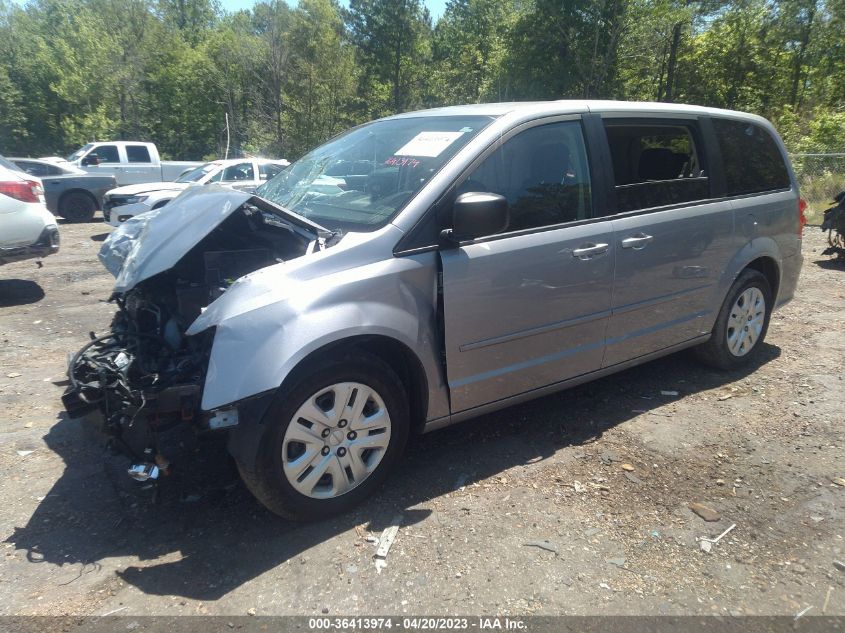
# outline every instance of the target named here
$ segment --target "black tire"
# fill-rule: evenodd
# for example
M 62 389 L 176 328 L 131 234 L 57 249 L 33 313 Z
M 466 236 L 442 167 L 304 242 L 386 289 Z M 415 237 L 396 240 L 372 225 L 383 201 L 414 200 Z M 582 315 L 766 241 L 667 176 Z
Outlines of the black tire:
M 753 361 L 759 353 L 767 332 L 773 305 L 772 289 L 766 277 L 758 271 L 751 269 L 746 269 L 737 278 L 728 292 L 719 313 L 710 338 L 707 342 L 695 348 L 695 353 L 699 360 L 712 367 L 723 370 L 732 370 L 748 364 Z M 742 355 L 736 355 L 731 352 L 728 343 L 728 332 L 732 309 L 740 296 L 750 288 L 756 288 L 760 290 L 765 301 L 765 311 L 762 328 L 760 333 L 750 350 Z
M 61 199 L 59 207 L 59 214 L 67 220 L 71 222 L 87 222 L 92 220 L 97 209 L 96 201 L 89 195 L 83 192 L 78 191 L 74 191 L 64 195 Z
M 408 439 L 409 427 L 408 401 L 404 386 L 394 371 L 380 359 L 367 353 L 357 352 L 354 356 L 348 355 L 329 360 L 302 373 L 290 384 L 280 389 L 263 420 L 264 430 L 255 464 L 237 463 L 240 474 L 247 487 L 258 500 L 272 512 L 284 518 L 295 520 L 314 520 L 345 512 L 365 499 L 382 483 L 404 449 Z M 336 497 L 317 499 L 302 494 L 293 487 L 283 472 L 282 449 L 286 432 L 300 406 L 315 394 L 332 385 L 343 382 L 355 382 L 363 384 L 376 391 L 384 403 L 390 418 L 390 439 L 383 456 L 373 471 L 354 488 Z

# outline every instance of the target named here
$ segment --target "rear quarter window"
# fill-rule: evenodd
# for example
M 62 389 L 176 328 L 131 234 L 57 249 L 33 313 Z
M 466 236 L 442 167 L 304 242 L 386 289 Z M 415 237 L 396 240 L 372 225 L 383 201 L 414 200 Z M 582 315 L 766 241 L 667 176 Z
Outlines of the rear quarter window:
M 788 189 L 791 185 L 788 171 L 778 146 L 769 131 L 758 125 L 744 121 L 721 119 L 713 119 L 713 124 L 721 152 L 726 182 L 727 196 L 741 195 Z

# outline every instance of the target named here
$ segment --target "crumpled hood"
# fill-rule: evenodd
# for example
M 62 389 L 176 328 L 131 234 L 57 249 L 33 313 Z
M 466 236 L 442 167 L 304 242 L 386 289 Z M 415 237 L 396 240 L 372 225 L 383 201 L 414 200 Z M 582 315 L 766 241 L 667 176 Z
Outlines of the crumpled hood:
M 326 235 L 325 229 L 296 214 L 285 211 L 252 194 L 214 185 L 191 188 L 165 207 L 134 216 L 113 231 L 105 241 L 98 255 L 103 264 L 116 278 L 114 289 L 116 293 L 126 292 L 141 282 L 174 267 L 188 252 L 246 202 L 269 209 L 289 222 L 295 230 L 313 240 Z
M 188 188 L 193 183 L 161 182 L 154 182 L 152 183 L 144 183 L 124 186 L 113 189 L 108 192 L 109 196 L 115 195 L 122 196 L 140 195 L 142 194 L 160 191 L 181 191 Z
M 293 294 L 301 282 L 289 274 L 292 267 L 288 262 L 270 266 L 253 272 L 235 281 L 223 295 L 209 305 L 189 327 L 186 332 L 187 335 L 194 335 L 234 315 L 249 312 L 270 303 L 277 302 Z

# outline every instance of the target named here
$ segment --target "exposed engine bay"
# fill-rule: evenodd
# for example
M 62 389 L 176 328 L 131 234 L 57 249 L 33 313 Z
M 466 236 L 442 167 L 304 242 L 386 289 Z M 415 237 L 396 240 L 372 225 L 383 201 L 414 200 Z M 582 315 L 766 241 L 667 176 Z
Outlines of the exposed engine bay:
M 129 473 L 138 480 L 154 479 L 170 465 L 158 448 L 158 434 L 180 424 L 189 424 L 199 432 L 237 425 L 237 412 L 202 412 L 200 404 L 214 332 L 210 330 L 188 337 L 185 333 L 192 322 L 239 278 L 262 268 L 287 261 L 326 246 L 326 235 L 305 230 L 261 198 L 252 197 L 220 219 L 220 214 L 207 223 L 207 234 L 165 270 L 113 294 L 109 300 L 118 306 L 108 334 L 97 336 L 91 333 L 91 340 L 71 358 L 68 370 L 70 385 L 62 399 L 69 414 L 74 417 L 98 410 L 114 447 L 126 452 L 134 461 Z M 122 270 L 130 261 L 157 257 L 150 227 L 158 222 L 157 233 L 163 234 L 161 223 L 175 224 L 175 218 L 166 218 L 170 210 L 166 206 L 158 212 L 161 218 L 138 216 L 139 226 L 122 226 L 106 241 L 100 255 L 107 267 L 119 244 Z

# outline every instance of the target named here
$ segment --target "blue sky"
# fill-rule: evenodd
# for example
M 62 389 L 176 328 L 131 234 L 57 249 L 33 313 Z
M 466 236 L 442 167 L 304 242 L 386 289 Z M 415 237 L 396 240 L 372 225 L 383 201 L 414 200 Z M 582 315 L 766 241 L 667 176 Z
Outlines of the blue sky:
M 233 12 L 242 9 L 250 8 L 255 4 L 255 0 L 220 0 L 222 7 L 229 12 Z M 435 20 L 442 15 L 445 9 L 446 0 L 423 0 L 423 3 L 428 7 L 433 19 Z M 288 0 L 289 4 L 296 5 L 296 0 Z M 347 0 L 340 0 L 341 4 L 348 5 Z

